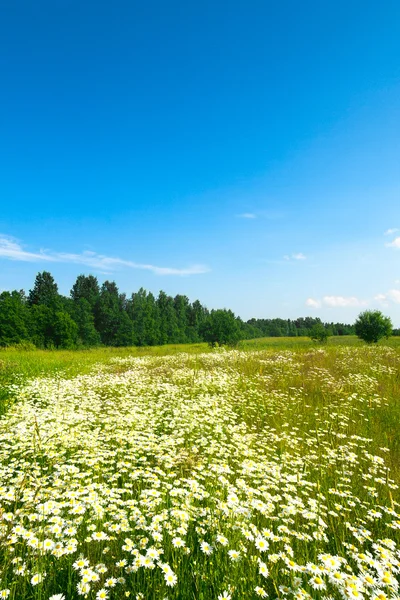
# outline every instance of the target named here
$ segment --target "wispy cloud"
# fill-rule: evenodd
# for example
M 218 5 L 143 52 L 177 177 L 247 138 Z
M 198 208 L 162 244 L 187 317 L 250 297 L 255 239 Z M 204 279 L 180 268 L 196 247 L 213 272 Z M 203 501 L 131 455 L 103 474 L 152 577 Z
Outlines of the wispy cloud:
M 316 309 L 321 307 L 321 302 L 318 300 L 312 298 L 308 298 L 305 303 L 308 307 Z
M 374 298 L 379 301 L 380 301 L 383 305 L 388 306 L 388 301 L 395 302 L 393 303 L 400 304 L 400 290 L 396 289 L 392 289 L 387 292 L 387 293 L 383 294 L 379 294 Z
M 35 253 L 25 251 L 15 238 L 1 234 L 0 235 L 0 257 L 18 261 L 33 262 L 38 261 L 56 262 L 56 259 L 42 251 Z
M 397 228 L 389 228 L 391 229 L 387 229 L 384 233 L 385 236 L 390 235 L 392 235 L 399 231 L 399 229 Z
M 365 306 L 368 302 L 361 300 L 354 296 L 349 297 L 337 296 L 324 296 L 322 301 L 325 306 L 332 307 L 356 307 Z
M 400 289 L 392 289 L 385 293 L 379 293 L 375 295 L 373 299 L 366 300 L 360 299 L 354 296 L 345 297 L 343 296 L 325 296 L 321 299 L 317 298 L 308 298 L 305 303 L 306 306 L 315 309 L 325 307 L 331 308 L 364 307 L 378 303 L 385 307 L 390 306 L 390 303 L 400 304 Z
M 312 308 L 331 307 L 360 307 L 365 306 L 368 304 L 366 300 L 361 300 L 354 296 L 347 297 L 341 296 L 327 296 L 322 297 L 322 300 L 313 298 L 308 298 L 305 304 Z
M 381 306 L 386 307 L 390 306 L 387 298 L 387 295 L 381 293 L 374 296 L 374 300 L 378 302 Z
M 294 254 L 293 253 L 292 258 L 295 260 L 305 260 L 306 258 L 306 257 L 302 252 Z
M 385 244 L 387 247 L 400 248 L 400 237 L 396 237 L 393 241 Z
M 237 215 L 238 218 L 247 219 L 256 219 L 257 217 L 258 216 L 254 213 L 242 213 Z
M 274 221 L 283 219 L 287 217 L 287 213 L 285 212 L 275 210 L 271 210 L 257 209 L 256 212 L 246 212 L 234 215 L 238 218 L 247 219 L 257 219 Z
M 396 303 L 400 304 L 400 290 L 394 289 L 393 289 L 389 291 L 387 295 L 388 295 L 389 299 Z
M 284 255 L 283 259 L 287 261 L 294 260 L 299 261 L 306 260 L 307 257 L 302 253 L 301 252 L 299 253 L 295 253 L 291 255 Z
M 37 252 L 30 252 L 24 249 L 16 239 L 10 236 L 0 234 L 0 258 L 17 261 L 30 262 L 65 263 L 70 263 L 88 266 L 94 269 L 99 269 L 106 272 L 112 272 L 120 267 L 125 267 L 134 269 L 145 270 L 152 272 L 157 275 L 166 275 L 185 276 L 205 273 L 211 270 L 204 265 L 192 265 L 185 268 L 161 267 L 150 264 L 140 263 L 115 257 L 111 257 L 93 252 L 89 251 L 85 251 L 79 254 L 56 252 L 48 250 L 40 250 Z

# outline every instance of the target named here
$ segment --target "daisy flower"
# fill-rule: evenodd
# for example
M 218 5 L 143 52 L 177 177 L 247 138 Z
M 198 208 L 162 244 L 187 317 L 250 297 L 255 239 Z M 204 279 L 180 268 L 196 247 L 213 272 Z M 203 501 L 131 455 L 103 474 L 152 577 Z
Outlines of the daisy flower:
M 267 597 L 267 593 L 262 587 L 256 586 L 254 590 L 258 596 L 263 597 Z
M 164 578 L 167 586 L 172 587 L 177 583 L 177 576 L 172 572 L 170 572 L 165 574 Z
M 202 543 L 201 541 L 201 549 L 203 553 L 207 555 L 211 555 L 213 551 L 213 547 L 209 544 L 207 542 L 203 541 Z
M 42 582 L 43 578 L 42 574 L 38 573 L 34 575 L 33 575 L 31 579 L 31 585 L 34 586 L 39 584 Z
M 326 588 L 326 585 L 323 579 L 317 575 L 318 576 L 315 576 L 309 580 L 309 584 L 315 589 L 317 590 L 321 590 Z

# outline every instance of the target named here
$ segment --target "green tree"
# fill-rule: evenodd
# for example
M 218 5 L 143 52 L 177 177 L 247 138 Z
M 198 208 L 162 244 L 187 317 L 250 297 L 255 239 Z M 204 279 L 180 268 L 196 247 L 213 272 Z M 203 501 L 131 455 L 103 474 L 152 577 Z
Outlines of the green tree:
M 58 287 L 51 273 L 44 271 L 42 273 L 38 273 L 35 280 L 33 289 L 29 291 L 28 300 L 28 306 L 39 305 L 43 305 L 53 309 L 59 308 L 60 304 L 60 299 L 58 291 Z
M 322 343 L 326 343 L 328 338 L 331 334 L 329 330 L 321 323 L 317 323 L 311 328 L 309 337 L 314 341 L 317 342 Z
M 272 337 L 282 337 L 286 332 L 286 323 L 285 321 L 284 326 L 282 329 L 282 324 L 280 323 L 281 319 L 273 319 L 270 326 L 269 336 Z
M 29 328 L 28 330 L 29 320 L 29 314 L 24 294 L 22 291 L 15 291 L 9 292 L 5 291 L 0 294 L 0 346 L 7 346 L 17 344 L 30 339 Z
M 29 311 L 29 324 L 30 338 L 35 345 L 40 348 L 48 348 L 54 346 L 54 328 L 55 312 L 49 307 L 44 304 L 34 304 Z
M 179 343 L 179 333 L 178 322 L 173 298 L 161 290 L 157 299 L 157 305 L 159 310 L 160 320 L 160 344 Z
M 195 300 L 192 304 L 189 305 L 188 310 L 187 318 L 188 322 L 188 337 L 191 343 L 202 341 L 201 332 L 204 323 L 207 318 L 209 313 L 208 309 L 201 304 L 199 300 Z
M 186 343 L 191 340 L 189 340 L 188 322 L 189 310 L 190 305 L 188 297 L 184 295 L 177 295 L 174 299 L 174 306 L 176 314 L 177 319 L 178 333 L 178 339 L 179 343 Z
M 78 327 L 78 344 L 85 346 L 97 346 L 101 344 L 100 336 L 94 325 L 94 317 L 88 300 L 82 297 L 80 299 L 74 302 L 72 316 Z
M 233 312 L 225 309 L 220 309 L 216 310 L 212 310 L 202 326 L 202 338 L 212 346 L 219 345 L 228 345 L 232 346 L 236 345 L 240 338 L 240 325 Z
M 57 311 L 54 316 L 53 325 L 52 323 L 53 331 L 52 341 L 56 348 L 60 348 L 71 349 L 76 347 L 78 336 L 78 326 L 67 312 Z
M 147 292 L 142 286 L 137 292 L 132 294 L 131 298 L 127 301 L 127 313 L 133 323 L 134 339 L 134 344 L 140 346 L 146 345 L 146 312 Z
M 147 292 L 141 287 L 137 293 L 132 294 L 131 298 L 127 303 L 127 313 L 132 321 L 134 334 L 134 344 L 139 346 L 154 345 L 159 342 L 159 317 L 158 308 L 153 294 Z
M 92 275 L 86 276 L 82 274 L 77 277 L 76 281 L 73 286 L 70 293 L 72 299 L 76 302 L 84 298 L 89 304 L 92 311 L 93 311 L 99 296 L 100 292 L 99 284 L 97 278 Z
M 373 311 L 367 310 L 359 315 L 355 323 L 355 332 L 358 337 L 368 343 L 377 343 L 380 339 L 389 337 L 392 333 L 392 323 L 389 317 L 384 316 L 380 311 Z
M 33 288 L 29 293 L 27 302 L 30 307 L 30 332 L 32 340 L 37 346 L 47 348 L 53 347 L 66 348 L 72 348 L 76 346 L 78 335 L 78 327 L 72 317 L 73 307 L 73 303 L 71 299 L 61 296 L 58 292 L 58 287 L 52 275 L 48 271 L 44 271 L 36 276 Z
M 109 346 L 128 346 L 133 344 L 133 324 L 125 309 L 125 296 L 119 294 L 118 288 L 115 282 L 105 281 L 102 286 L 100 293 L 96 303 L 95 312 L 95 323 L 97 331 L 100 333 L 102 343 Z
M 115 334 L 113 344 L 118 347 L 125 346 L 132 346 L 134 342 L 133 324 L 126 311 L 124 310 L 119 313 L 115 323 Z
M 146 307 L 146 320 L 147 324 L 146 333 L 146 345 L 156 345 L 160 343 L 160 314 L 158 305 L 155 297 L 150 291 L 147 296 Z

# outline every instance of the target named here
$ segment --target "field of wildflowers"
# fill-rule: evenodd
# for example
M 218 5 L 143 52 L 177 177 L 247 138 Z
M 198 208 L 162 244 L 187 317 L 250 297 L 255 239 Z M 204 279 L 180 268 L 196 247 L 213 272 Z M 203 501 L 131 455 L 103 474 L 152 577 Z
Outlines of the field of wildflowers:
M 394 347 L 338 347 L 292 349 L 215 351 L 206 353 L 116 357 L 91 365 L 84 373 L 54 374 L 15 381 L 7 390 L 14 399 L 0 421 L 0 598 L 19 600 L 120 599 L 128 597 L 140 600 L 245 600 L 257 597 L 380 600 L 399 598 L 400 549 L 400 509 L 398 487 L 400 479 L 400 351 Z

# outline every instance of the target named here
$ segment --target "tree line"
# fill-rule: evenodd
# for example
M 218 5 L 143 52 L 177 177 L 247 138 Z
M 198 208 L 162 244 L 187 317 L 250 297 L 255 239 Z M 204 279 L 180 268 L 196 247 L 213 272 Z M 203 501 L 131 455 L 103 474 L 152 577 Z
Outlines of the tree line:
M 101 286 L 94 275 L 79 275 L 72 287 L 69 297 L 61 295 L 51 273 L 44 271 L 37 274 L 33 287 L 26 296 L 23 290 L 5 291 L 0 294 L 0 347 L 28 343 L 40 348 L 73 348 L 97 346 L 145 346 L 202 342 L 217 343 L 234 343 L 242 339 L 288 336 L 307 336 L 316 324 L 321 324 L 321 319 L 309 317 L 296 319 L 251 319 L 245 322 L 228 309 L 208 310 L 198 299 L 191 303 L 186 295 L 169 296 L 161 290 L 157 297 L 141 288 L 129 297 L 120 292 L 114 281 L 105 281 Z M 354 333 L 354 326 L 341 323 L 324 323 L 324 327 L 333 335 L 348 335 Z

